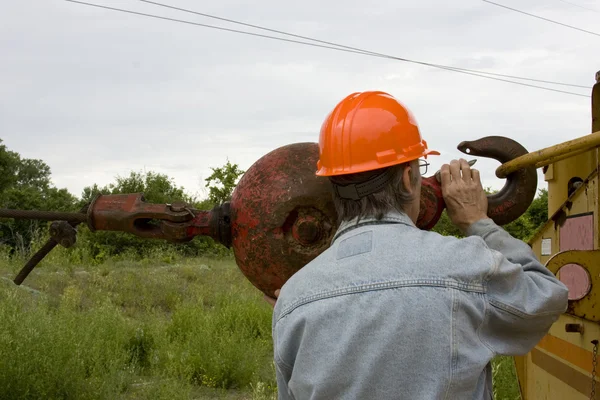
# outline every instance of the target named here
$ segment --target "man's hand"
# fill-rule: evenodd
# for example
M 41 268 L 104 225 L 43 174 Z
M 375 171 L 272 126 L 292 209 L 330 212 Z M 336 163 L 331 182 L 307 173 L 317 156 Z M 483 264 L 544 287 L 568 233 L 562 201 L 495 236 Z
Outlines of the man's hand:
M 275 297 L 275 298 L 266 295 L 263 295 L 263 298 L 274 308 L 278 297 L 280 293 L 280 290 L 278 289 L 274 291 Z
M 463 233 L 466 232 L 470 225 L 482 219 L 488 218 L 487 213 L 488 204 L 487 197 L 484 191 L 481 183 L 479 171 L 471 168 L 465 159 L 451 161 L 450 165 L 444 164 L 441 168 L 441 176 L 442 192 L 447 208 L 448 215 L 451 220 Z

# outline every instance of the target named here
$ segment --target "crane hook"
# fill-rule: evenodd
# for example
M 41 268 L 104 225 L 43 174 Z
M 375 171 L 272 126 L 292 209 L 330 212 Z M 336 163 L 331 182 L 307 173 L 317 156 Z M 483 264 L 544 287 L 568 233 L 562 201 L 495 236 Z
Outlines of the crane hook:
M 514 172 L 508 175 L 504 187 L 497 193 L 488 195 L 488 210 L 487 214 L 497 225 L 505 225 L 515 220 L 527 210 L 534 198 L 537 190 L 537 173 L 535 167 L 528 167 Z M 509 138 L 500 136 L 489 136 L 473 141 L 463 141 L 457 146 L 458 150 L 470 156 L 492 158 L 504 164 L 513 159 L 528 153 L 526 149 L 517 142 Z M 422 179 L 421 202 L 420 213 L 416 224 L 420 229 L 428 230 L 434 227 L 446 206 L 443 197 L 438 174 Z
M 488 216 L 499 225 L 505 225 L 515 220 L 525 213 L 531 204 L 537 192 L 538 177 L 536 167 L 532 166 L 515 171 L 508 175 L 504 187 L 497 193 L 488 195 Z M 463 141 L 457 146 L 458 150 L 470 156 L 477 156 L 495 159 L 503 164 L 528 152 L 521 144 L 509 138 L 500 136 L 489 136 L 473 141 Z

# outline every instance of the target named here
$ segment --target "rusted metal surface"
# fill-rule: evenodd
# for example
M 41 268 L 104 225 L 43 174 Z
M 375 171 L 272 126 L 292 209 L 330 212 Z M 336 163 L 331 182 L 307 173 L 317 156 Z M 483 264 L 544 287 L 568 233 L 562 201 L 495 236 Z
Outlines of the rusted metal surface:
M 61 217 L 78 223 L 85 220 L 92 231 L 98 230 L 126 232 L 144 238 L 183 242 L 200 235 L 208 236 L 228 247 L 232 246 L 238 266 L 247 278 L 260 290 L 270 295 L 296 272 L 328 247 L 337 227 L 337 216 L 332 198 L 331 185 L 328 178 L 317 177 L 315 172 L 319 151 L 317 143 L 297 143 L 276 149 L 255 162 L 244 175 L 234 191 L 231 202 L 222 204 L 210 211 L 195 210 L 185 203 L 161 204 L 146 203 L 142 193 L 96 196 L 85 213 L 64 213 Z M 521 171 L 509 178 L 506 186 L 498 195 L 490 196 L 490 216 L 500 225 L 515 219 L 525 211 L 531 202 L 537 186 L 537 174 L 532 177 Z M 422 229 L 430 229 L 437 223 L 445 206 L 439 180 L 434 176 L 422 179 L 421 210 L 416 225 Z M 527 151 L 509 139 L 498 136 L 468 143 L 471 155 L 491 157 L 504 162 Z M 68 229 L 55 224 L 55 232 L 63 231 L 61 240 L 67 245 L 75 241 L 75 235 L 66 236 Z M 24 214 L 21 216 L 39 218 L 49 215 L 39 214 Z
M 442 195 L 441 182 L 441 171 L 437 171 L 433 176 L 422 179 L 421 195 L 420 202 L 420 212 L 416 224 L 420 229 L 429 230 L 433 228 L 439 220 L 446 205 Z M 476 162 L 476 160 L 470 160 L 468 165 L 473 166 Z
M 140 237 L 166 239 L 159 222 L 164 221 L 179 223 L 188 222 L 196 216 L 185 207 L 179 211 L 173 211 L 169 204 L 160 204 L 146 203 L 142 193 L 133 194 L 99 195 L 93 200 L 88 210 L 88 225 L 92 231 L 98 230 L 127 232 Z
M 56 220 L 50 232 L 67 229 L 64 224 L 58 224 L 58 221 L 72 222 L 77 224 L 85 222 L 92 231 L 100 230 L 126 232 L 143 238 L 156 239 L 161 239 L 174 242 L 187 241 L 198 235 L 210 236 L 218 242 L 230 247 L 231 243 L 229 216 L 229 203 L 222 204 L 210 211 L 195 210 L 185 203 L 179 202 L 171 204 L 157 204 L 145 202 L 143 193 L 130 193 L 132 194 L 99 195 L 81 212 L 56 212 L 29 210 L 0 209 L 0 218 Z
M 215 206 L 210 212 L 193 210 L 197 216 L 189 223 L 184 224 L 185 235 L 188 239 L 197 236 L 209 236 L 217 242 L 222 244 L 228 248 L 231 247 L 231 227 L 230 204 L 231 203 L 227 202 L 219 206 Z M 178 223 L 165 222 L 164 225 L 169 226 L 173 225 L 176 228 L 182 225 Z
M 488 216 L 500 225 L 505 225 L 515 220 L 525 212 L 531 203 L 537 190 L 537 172 L 530 168 L 512 174 L 501 191 L 496 194 L 488 195 Z M 526 149 L 514 140 L 504 137 L 492 136 L 473 141 L 466 141 L 459 144 L 458 149 L 463 152 L 472 156 L 478 156 L 492 158 L 501 162 L 505 162 L 526 153 Z M 420 213 L 416 224 L 419 228 L 428 230 L 434 227 L 446 206 L 442 194 L 439 172 L 433 176 L 422 179 Z M 474 165 L 473 160 L 469 164 Z
M 167 240 L 173 242 L 183 242 L 188 241 L 199 235 L 209 236 L 228 247 L 231 245 L 228 202 L 209 211 L 197 210 L 186 204 L 181 202 L 170 204 L 157 204 L 144 202 L 143 193 L 134 193 L 132 194 L 106 195 L 99 195 L 92 203 L 88 210 L 88 225 L 92 231 L 98 230 L 126 232 L 143 238 Z
M 539 150 L 534 152 L 528 153 L 505 163 L 496 169 L 496 174 L 499 178 L 503 178 L 521 169 L 529 167 L 540 168 L 564 159 L 572 157 L 586 152 L 592 149 L 600 146 L 600 131 L 595 131 L 594 133 L 571 140 Z
M 13 282 L 17 285 L 21 285 L 26 278 L 46 255 L 58 245 L 58 242 L 52 239 L 49 239 L 40 250 L 39 249 L 19 272 L 15 278 Z
M 256 288 L 267 294 L 272 295 L 296 272 L 320 254 L 328 247 L 337 227 L 337 215 L 332 201 L 331 186 L 327 178 L 317 177 L 315 173 L 319 152 L 317 143 L 298 143 L 278 148 L 262 157 L 249 168 L 238 184 L 232 196 L 231 205 L 232 245 L 237 264 L 242 272 Z
M 229 209 L 229 202 L 217 207 L 210 211 L 195 210 L 185 203 L 161 204 L 145 203 L 142 193 L 114 195 L 99 195 L 78 213 L 62 213 L 38 211 L 10 210 L 0 210 L 0 218 L 40 219 L 45 220 L 57 218 L 62 220 L 52 222 L 50 229 L 50 239 L 28 262 L 19 273 L 14 281 L 17 285 L 21 284 L 41 260 L 58 244 L 69 248 L 76 243 L 76 225 L 85 222 L 92 231 L 102 230 L 126 232 L 143 238 L 154 239 L 161 239 L 173 242 L 183 242 L 188 241 L 199 235 L 210 236 L 218 242 L 228 247 L 231 245 L 231 235 Z
M 13 281 L 17 285 L 21 285 L 22 283 L 33 270 L 43 259 L 51 251 L 59 244 L 65 247 L 70 247 L 75 243 L 76 237 L 76 232 L 75 227 L 84 221 L 82 220 L 77 221 L 75 220 L 71 219 L 67 221 L 56 221 L 51 224 L 50 229 L 50 239 L 39 249 L 19 272 Z M 71 215 L 84 216 L 88 206 L 87 204 L 82 207 L 79 213 L 68 213 Z M 48 216 L 48 214 L 39 214 L 36 216 L 40 219 L 45 219 L 40 217 Z
M 596 308 L 599 304 L 600 296 L 600 291 L 591 289 L 600 285 L 600 276 L 597 271 L 597 268 L 600 263 L 600 250 L 570 250 L 555 254 L 546 264 L 546 268 L 556 275 L 562 267 L 573 264 L 579 266 L 584 269 L 588 276 L 589 281 L 589 285 L 586 295 L 577 300 L 569 300 L 567 313 L 584 319 L 589 321 L 600 322 L 600 306 Z
M 527 167 L 514 172 L 507 176 L 505 185 L 498 193 L 488 196 L 488 216 L 499 225 L 505 225 L 515 220 L 527 210 L 534 198 L 537 191 L 537 170 L 533 167 Z M 457 148 L 464 153 L 473 156 L 492 158 L 500 162 L 505 163 L 529 152 L 517 142 L 509 138 L 498 136 L 490 136 L 473 141 L 462 141 Z
M 231 204 L 232 244 L 238 266 L 247 278 L 260 290 L 270 295 L 296 272 L 328 247 L 337 226 L 337 217 L 331 195 L 331 187 L 328 179 L 315 176 L 315 167 L 318 157 L 318 145 L 314 143 L 300 143 L 278 148 L 257 161 L 245 174 L 234 191 Z M 534 197 L 537 189 L 537 173 L 530 169 L 512 174 L 500 193 L 488 196 L 489 206 L 488 215 L 497 223 L 503 225 L 516 219 L 526 211 Z M 467 145 L 470 149 L 469 155 L 495 158 L 502 163 L 526 153 L 525 149 L 513 140 L 502 137 L 489 137 L 472 142 L 462 142 L 458 149 L 466 150 Z M 422 229 L 431 229 L 438 221 L 445 207 L 440 183 L 434 175 L 422 180 L 420 212 L 416 225 Z
M 62 221 L 85 222 L 87 221 L 87 217 L 85 213 L 65 212 L 44 211 L 32 210 L 0 209 L 0 218 L 45 220 L 50 221 Z
M 50 237 L 56 241 L 57 243 L 66 248 L 72 247 L 76 242 L 76 235 L 77 231 L 72 225 L 65 221 L 53 221 L 49 229 L 50 233 Z
M 420 209 L 419 215 L 416 224 L 420 229 L 429 230 L 433 228 L 439 220 L 445 207 L 445 202 L 442 195 L 441 185 L 435 175 L 434 176 L 423 178 L 421 186 Z

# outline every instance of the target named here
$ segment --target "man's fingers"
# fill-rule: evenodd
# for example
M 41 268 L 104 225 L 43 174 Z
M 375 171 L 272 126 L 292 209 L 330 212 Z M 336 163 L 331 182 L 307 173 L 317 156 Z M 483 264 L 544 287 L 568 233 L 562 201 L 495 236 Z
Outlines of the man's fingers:
M 450 167 L 449 167 L 452 180 L 457 181 L 461 179 L 460 167 L 460 163 L 456 160 L 452 160 L 450 163 Z
M 463 159 L 460 159 L 460 165 L 462 173 L 462 179 L 467 182 L 471 181 L 472 179 L 471 170 L 469 165 L 467 161 Z
M 269 303 L 272 307 L 275 307 L 275 305 L 280 293 L 280 289 L 278 289 L 274 291 L 274 296 L 276 297 L 272 297 L 265 294 L 263 295 L 263 299 Z
M 442 187 L 443 187 L 450 184 L 451 180 L 450 166 L 448 164 L 444 164 L 441 168 L 440 173 Z
M 269 296 L 265 294 L 263 295 L 263 299 L 267 302 L 273 307 L 274 307 L 276 303 L 276 299 Z
M 477 185 L 481 186 L 480 172 L 476 169 L 472 169 L 471 171 L 473 180 Z

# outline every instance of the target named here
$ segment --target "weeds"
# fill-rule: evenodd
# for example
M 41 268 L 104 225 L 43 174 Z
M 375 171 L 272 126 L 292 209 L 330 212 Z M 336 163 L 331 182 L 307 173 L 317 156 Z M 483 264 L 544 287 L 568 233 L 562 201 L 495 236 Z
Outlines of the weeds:
M 275 374 L 272 359 L 271 328 L 271 308 L 231 261 L 202 258 L 190 259 L 173 252 L 162 254 L 158 252 L 133 260 L 124 257 L 108 258 L 102 263 L 80 264 L 85 254 L 75 256 L 64 249 L 57 249 L 23 283 L 33 290 L 15 286 L 10 281 L 25 259 L 12 259 L 0 248 L 0 274 L 7 279 L 0 282 L 0 399 L 122 399 L 207 399 L 212 398 L 266 400 L 276 399 Z M 495 399 L 518 400 L 511 359 L 499 359 L 494 365 Z

